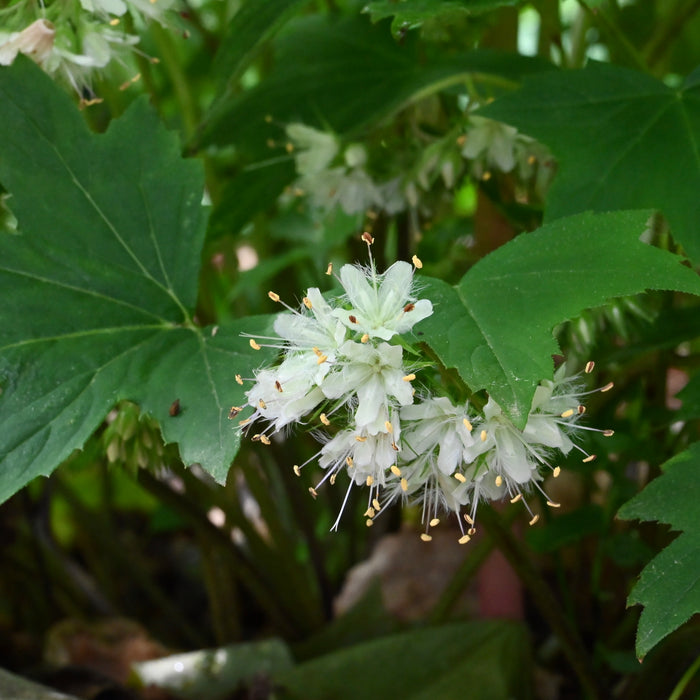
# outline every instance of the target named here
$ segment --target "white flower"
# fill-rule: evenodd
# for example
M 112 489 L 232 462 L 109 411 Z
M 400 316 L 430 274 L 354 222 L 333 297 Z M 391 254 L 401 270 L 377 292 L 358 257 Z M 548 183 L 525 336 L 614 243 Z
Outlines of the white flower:
M 338 349 L 346 340 L 347 330 L 334 315 L 334 310 L 324 298 L 318 288 L 310 288 L 304 300 L 301 313 L 296 311 L 289 314 L 280 314 L 275 320 L 274 329 L 278 336 L 286 341 L 285 345 L 287 349 L 294 351 L 306 350 L 312 353 L 319 372 L 319 379 L 327 373 Z M 319 362 L 321 357 L 325 357 L 325 361 Z
M 382 275 L 378 275 L 373 264 L 368 270 L 352 265 L 344 265 L 340 272 L 341 281 L 352 308 L 348 311 L 339 308 L 334 313 L 349 329 L 369 336 L 389 340 L 397 333 L 404 333 L 410 330 L 414 324 L 432 314 L 432 303 L 428 300 L 416 300 L 412 292 L 413 282 L 413 267 L 407 262 L 397 261 Z
M 451 475 L 473 461 L 483 450 L 483 443 L 475 438 L 472 424 L 467 414 L 466 405 L 454 406 L 448 397 L 436 397 L 427 399 L 401 409 L 401 418 L 404 428 L 402 444 L 403 451 L 402 457 L 407 463 L 412 461 L 429 462 L 444 474 Z
M 326 398 L 316 383 L 316 362 L 307 355 L 297 354 L 285 359 L 277 368 L 260 370 L 256 376 L 256 382 L 246 394 L 249 405 L 256 409 L 249 422 L 261 418 L 267 421 L 274 433 L 293 422 L 297 422 L 320 404 Z
M 493 167 L 504 173 L 510 172 L 516 165 L 515 150 L 516 139 L 519 137 L 517 129 L 501 122 L 474 115 L 469 117 L 473 126 L 467 132 L 462 154 L 465 158 L 482 161 L 486 169 Z
M 296 147 L 295 154 L 295 163 L 297 172 L 302 178 L 324 172 L 339 152 L 339 144 L 334 135 L 318 130 L 300 123 L 292 123 L 286 127 L 286 133 Z
M 394 439 L 398 430 L 397 424 L 395 433 L 382 432 L 374 435 L 364 435 L 352 429 L 341 431 L 325 444 L 320 453 L 319 464 L 323 469 L 330 469 L 333 474 L 345 469 L 353 482 L 357 485 L 370 485 L 376 488 L 383 487 L 386 482 L 387 474 L 391 474 L 390 469 L 396 462 L 396 453 Z
M 54 47 L 55 29 L 52 23 L 44 19 L 38 19 L 20 32 L 15 32 L 0 40 L 0 65 L 10 65 L 19 53 L 23 53 L 33 59 L 38 65 L 43 65 L 50 55 Z
M 405 406 L 413 402 L 413 391 L 410 381 L 406 380 L 407 372 L 403 365 L 403 351 L 401 347 L 380 343 L 376 348 L 369 344 L 347 341 L 338 351 L 343 361 L 338 361 L 331 372 L 323 380 L 321 388 L 327 398 L 334 399 L 343 397 L 346 404 L 357 400 L 357 408 L 354 414 L 354 420 L 357 430 L 372 435 L 385 431 L 391 407 L 395 404 Z

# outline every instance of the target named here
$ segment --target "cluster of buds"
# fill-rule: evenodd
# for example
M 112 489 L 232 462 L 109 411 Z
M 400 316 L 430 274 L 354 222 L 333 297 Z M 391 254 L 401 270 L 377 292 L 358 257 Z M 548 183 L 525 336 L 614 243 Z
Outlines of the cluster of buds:
M 175 0 L 66 0 L 36 4 L 23 0 L 17 0 L 3 10 L 3 27 L 0 33 L 0 65 L 10 65 L 20 53 L 29 56 L 50 75 L 69 84 L 87 105 L 95 99 L 91 88 L 94 72 L 103 70 L 113 61 L 124 64 L 129 53 L 134 51 L 140 37 L 124 28 L 127 14 L 140 22 L 151 19 L 164 24 L 165 14 Z M 122 86 L 127 87 L 136 77 Z
M 476 511 L 480 500 L 523 501 L 533 524 L 538 520 L 522 496 L 534 488 L 543 492 L 539 482 L 547 471 L 557 477 L 559 469 L 552 460 L 557 451 L 565 455 L 575 448 L 582 452 L 584 461 L 595 459 L 574 442 L 576 430 L 586 429 L 579 421 L 584 412 L 581 377 L 567 377 L 564 364 L 536 389 L 525 429 L 518 429 L 492 398 L 454 403 L 434 376 L 431 360 L 409 343 L 413 326 L 433 313 L 432 302 L 418 298 L 413 275 L 423 265 L 415 255 L 412 264 L 397 261 L 383 275 L 378 273 L 371 255 L 372 235 L 363 233 L 371 259 L 368 267 L 344 265 L 338 277 L 345 294 L 327 300 L 316 287 L 308 290 L 299 309 L 290 308 L 275 319 L 275 338 L 250 338 L 251 347 L 258 350 L 263 342 L 282 351 L 276 365 L 258 369 L 246 394 L 249 405 L 231 408 L 231 419 L 252 407 L 253 413 L 238 420 L 242 430 L 249 433 L 254 425 L 264 425 L 252 438 L 268 446 L 273 436 L 293 424 L 306 424 L 322 444 L 318 453 L 304 464 L 294 466 L 295 474 L 316 461 L 325 474 L 310 491 L 314 497 L 324 481 L 334 485 L 343 471 L 349 477 L 343 504 L 332 529 L 336 530 L 353 486 L 368 488 L 366 519 L 368 527 L 391 502 L 422 503 L 424 531 L 421 537 L 428 542 L 443 512 L 456 512 L 461 530 L 460 543 L 468 542 L 475 531 Z M 269 292 L 271 300 L 282 303 L 277 293 Z M 559 505 L 545 497 L 551 508 Z M 246 380 L 236 374 L 239 385 Z

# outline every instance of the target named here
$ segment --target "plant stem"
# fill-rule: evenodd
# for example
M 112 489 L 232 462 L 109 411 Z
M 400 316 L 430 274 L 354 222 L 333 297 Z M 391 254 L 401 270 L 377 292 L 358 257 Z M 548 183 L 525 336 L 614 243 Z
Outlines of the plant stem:
M 688 0 L 684 6 L 677 7 L 668 13 L 666 21 L 660 24 L 645 47 L 644 55 L 650 69 L 656 68 L 673 44 L 673 39 L 677 37 L 694 14 L 700 10 L 700 0 Z M 679 1 L 678 5 L 683 4 Z
M 564 614 L 555 595 L 536 569 L 532 562 L 532 558 L 524 550 L 524 544 L 518 541 L 501 515 L 490 508 L 482 507 L 479 511 L 479 519 L 496 545 L 507 559 L 521 580 L 539 611 L 561 643 L 563 651 L 588 697 L 598 699 L 603 697 L 598 685 L 594 671 L 589 662 L 589 654 L 582 641 Z
M 633 67 L 643 72 L 647 72 L 648 68 L 644 58 L 631 43 L 620 29 L 601 8 L 591 9 L 586 0 L 578 0 L 580 5 L 587 11 L 600 28 L 607 36 L 608 41 L 617 48 L 622 58 L 626 60 Z

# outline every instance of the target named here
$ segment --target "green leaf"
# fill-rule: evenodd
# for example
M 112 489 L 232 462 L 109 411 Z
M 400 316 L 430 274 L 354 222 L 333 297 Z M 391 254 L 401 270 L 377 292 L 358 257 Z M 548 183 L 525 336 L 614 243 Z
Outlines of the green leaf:
M 558 158 L 559 168 L 547 200 L 546 219 L 550 220 L 586 210 L 603 211 L 619 209 L 659 208 L 668 219 L 674 236 L 694 261 L 700 261 L 700 199 L 697 195 L 700 186 L 700 84 L 689 80 L 684 88 L 675 90 L 647 75 L 612 65 L 592 62 L 584 70 L 550 72 L 533 80 L 526 80 L 520 90 L 502 97 L 478 112 L 484 116 L 506 122 L 547 144 Z
M 700 443 L 694 443 L 689 449 L 663 464 L 663 474 L 653 481 L 640 493 L 624 505 L 618 513 L 618 517 L 625 519 L 654 520 L 671 525 L 672 529 L 683 532 L 646 566 L 627 600 L 629 605 L 640 604 L 644 606 L 639 622 L 636 643 L 636 654 L 641 658 L 663 639 L 700 610 L 700 478 Z
M 456 15 L 468 16 L 491 11 L 503 6 L 513 6 L 519 4 L 520 0 L 375 0 L 367 5 L 363 11 L 369 13 L 373 23 L 389 17 L 393 17 L 391 28 L 392 34 L 399 36 L 407 30 L 418 28 L 425 22 L 432 19 L 447 19 Z
M 0 668 L 0 696 L 5 700 L 78 700 L 74 695 L 66 695 L 48 687 L 42 686 L 6 671 Z
M 307 0 L 267 0 L 263 3 L 247 0 L 234 15 L 221 40 L 220 48 L 214 60 L 214 72 L 230 83 L 238 78 L 257 53 L 261 45 L 290 18 L 296 9 Z
M 612 298 L 653 289 L 670 289 L 700 294 L 700 278 L 690 269 L 680 264 L 681 258 L 642 243 L 639 238 L 649 214 L 644 212 L 616 212 L 607 214 L 582 214 L 553 222 L 532 233 L 521 235 L 482 259 L 453 287 L 439 280 L 430 280 L 424 294 L 433 301 L 434 314 L 415 327 L 420 338 L 428 343 L 446 367 L 454 367 L 473 391 L 486 389 L 518 427 L 524 427 L 535 388 L 540 381 L 552 377 L 553 367 L 551 356 L 559 351 L 551 331 L 559 322 L 576 317 L 583 309 L 601 305 Z
M 171 691 L 179 698 L 197 700 L 229 697 L 243 685 L 254 680 L 268 677 L 292 667 L 291 653 L 285 643 L 277 638 L 263 641 L 233 645 L 179 654 L 134 664 L 134 674 L 143 687 L 153 686 Z
M 235 234 L 259 212 L 266 211 L 275 205 L 278 196 L 295 177 L 294 162 L 290 159 L 286 161 L 272 163 L 268 165 L 262 164 L 258 167 L 242 171 L 226 183 L 218 197 L 218 202 L 211 215 L 209 237 L 213 238 L 226 233 Z
M 483 84 L 492 83 L 494 88 L 514 87 L 525 73 L 551 69 L 551 65 L 541 59 L 513 56 L 484 50 L 468 52 L 427 60 L 421 56 L 419 43 L 410 37 L 401 46 L 395 42 L 382 25 L 373 26 L 365 17 L 334 19 L 317 16 L 294 19 L 274 41 L 274 65 L 270 73 L 254 88 L 237 95 L 226 95 L 213 105 L 202 126 L 197 147 L 232 144 L 256 159 L 264 159 L 284 154 L 283 150 L 269 151 L 268 142 L 280 142 L 286 123 L 299 121 L 338 133 L 359 135 L 368 125 L 376 123 L 416 98 L 461 82 L 468 76 Z
M 354 700 L 368 695 L 406 700 L 442 700 L 487 698 L 498 700 L 511 697 L 530 698 L 527 680 L 529 657 L 528 643 L 524 629 L 516 623 L 489 621 L 451 624 L 393 635 L 364 643 L 323 656 L 275 676 L 275 680 L 283 690 L 282 697 L 302 700 Z
M 700 416 L 700 374 L 695 374 L 681 391 L 676 396 L 682 401 L 682 405 L 678 413 L 678 419 L 688 421 L 696 419 Z
M 162 128 L 144 99 L 138 102 L 102 136 L 91 134 L 70 99 L 32 62 L 21 57 L 13 66 L 0 70 L 0 181 L 12 195 L 11 207 L 19 222 L 20 235 L 0 235 L 0 439 L 0 502 L 38 475 L 47 475 L 87 439 L 118 400 L 132 399 L 160 422 L 165 441 L 178 443 L 185 463 L 199 463 L 218 480 L 223 482 L 240 440 L 227 416 L 230 406 L 244 401 L 243 390 L 233 379 L 236 372 L 247 375 L 264 357 L 253 353 L 240 331 L 264 332 L 270 321 L 265 318 L 201 330 L 192 323 L 190 315 L 195 302 L 205 221 L 201 204 L 203 177 L 200 163 L 182 160 L 176 139 Z M 179 399 L 179 413 L 171 406 Z

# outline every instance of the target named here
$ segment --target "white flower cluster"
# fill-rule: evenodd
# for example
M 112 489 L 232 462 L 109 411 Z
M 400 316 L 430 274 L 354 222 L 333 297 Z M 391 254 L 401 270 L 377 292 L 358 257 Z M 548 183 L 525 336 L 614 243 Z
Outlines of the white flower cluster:
M 333 485 L 340 471 L 348 473 L 349 483 L 335 530 L 353 486 L 368 486 L 367 525 L 393 501 L 423 504 L 424 540 L 430 540 L 429 529 L 438 524 L 441 511 L 465 512 L 467 531 L 462 527 L 462 544 L 473 535 L 477 504 L 481 499 L 519 501 L 532 485 L 541 491 L 542 467 L 557 476 L 560 470 L 549 461 L 556 450 L 564 454 L 579 448 L 587 460 L 594 459 L 575 444 L 571 437 L 585 408 L 580 404 L 581 388 L 576 378 L 567 378 L 563 364 L 550 381 L 543 381 L 536 391 L 525 429 L 518 430 L 491 397 L 480 410 L 466 402 L 455 405 L 432 379 L 428 360 L 403 348 L 414 325 L 434 313 L 430 300 L 417 298 L 413 278 L 420 261 L 394 263 L 384 274 L 378 274 L 370 255 L 370 267 L 343 266 L 339 278 L 346 294 L 327 301 L 316 287 L 308 290 L 300 309 L 278 316 L 273 327 L 278 337 L 269 340 L 283 351 L 276 366 L 259 369 L 246 396 L 254 414 L 239 422 L 247 432 L 255 421 L 266 425 L 253 439 L 269 445 L 271 435 L 295 423 L 307 423 L 324 446 L 309 462 L 293 468 L 296 474 L 315 460 L 326 473 L 311 493 L 327 480 Z M 421 370 L 427 375 L 418 390 L 414 386 Z M 237 416 L 245 407 L 232 407 L 231 418 Z M 532 524 L 538 519 L 526 504 Z M 256 339 L 250 338 L 251 347 L 260 349 Z M 363 237 L 369 246 L 373 240 L 366 232 Z M 279 295 L 269 292 L 270 299 L 279 302 Z
M 475 178 L 486 181 L 496 172 L 513 173 L 522 199 L 527 202 L 527 191 L 530 186 L 540 199 L 544 198 L 554 173 L 554 161 L 546 147 L 506 124 L 475 115 L 464 118 L 463 124 L 426 143 L 408 145 L 407 153 L 413 148 L 414 158 L 410 163 L 400 161 L 383 163 L 383 169 L 396 176 L 386 175 L 381 179 L 371 172 L 367 147 L 357 142 L 343 147 L 336 135 L 299 123 L 292 123 L 286 127 L 287 148 L 294 156 L 298 178 L 293 189 L 294 193 L 307 195 L 312 207 L 325 213 L 339 206 L 346 214 L 364 214 L 371 209 L 379 209 L 391 216 L 403 211 L 426 208 L 425 196 L 439 180 L 448 192 L 457 186 L 466 168 Z
M 21 0 L 3 11 L 3 27 L 0 33 L 0 65 L 10 65 L 19 53 L 29 56 L 49 74 L 63 80 L 73 87 L 83 99 L 91 94 L 91 77 L 95 71 L 103 70 L 113 59 L 123 64 L 125 57 L 139 41 L 139 37 L 123 29 L 123 18 L 128 13 L 139 20 L 150 19 L 164 23 L 165 13 L 173 4 L 175 0 L 70 0 L 37 5 Z
M 344 148 L 341 155 L 341 145 L 334 135 L 300 123 L 293 123 L 287 127 L 286 132 L 294 152 L 296 169 L 299 176 L 295 189 L 308 195 L 312 206 L 326 212 L 338 206 L 348 215 L 363 214 L 372 207 L 380 207 L 392 215 L 404 209 L 405 201 L 397 189 L 397 180 L 380 183 L 376 182 L 367 172 L 368 151 L 362 144 L 354 143 Z

